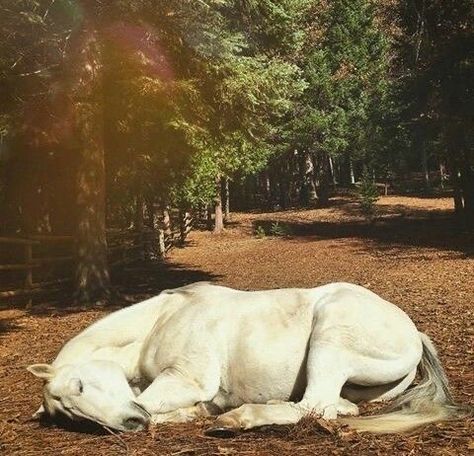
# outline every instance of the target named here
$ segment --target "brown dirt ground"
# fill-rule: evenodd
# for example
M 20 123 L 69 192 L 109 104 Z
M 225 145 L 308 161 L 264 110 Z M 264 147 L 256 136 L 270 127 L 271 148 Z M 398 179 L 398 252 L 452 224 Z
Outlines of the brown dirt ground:
M 209 280 L 244 289 L 260 289 L 278 287 L 314 286 L 333 281 L 349 281 L 366 286 L 405 309 L 420 328 L 434 339 L 452 385 L 454 396 L 460 402 L 473 404 L 474 360 L 472 300 L 474 295 L 474 239 L 472 235 L 455 230 L 450 217 L 452 206 L 450 199 L 385 197 L 378 203 L 380 218 L 374 226 L 367 225 L 360 216 L 355 202 L 347 198 L 337 198 L 330 209 L 299 210 L 271 213 L 235 214 L 225 234 L 218 236 L 205 232 L 193 231 L 186 248 L 173 251 L 165 265 L 138 265 L 122 272 L 114 278 L 122 293 L 137 301 L 162 289 L 200 280 Z M 110 435 L 92 426 L 33 422 L 28 418 L 39 404 L 41 385 L 24 370 L 29 363 L 50 361 L 67 339 L 104 314 L 122 306 L 122 302 L 108 308 L 80 309 L 71 307 L 65 301 L 37 304 L 29 311 L 18 308 L 0 311 L 0 453 L 22 455 L 72 455 L 89 454 L 112 455 L 292 455 L 296 454 L 353 455 L 388 454 L 392 452 L 405 455 L 463 455 L 474 454 L 473 419 L 429 426 L 409 436 L 390 436 L 358 435 L 336 426 L 326 427 L 311 419 L 294 426 L 271 427 L 244 433 L 230 441 L 204 437 L 203 431 L 209 422 L 162 426 L 137 434 Z M 289 236 L 258 239 L 252 234 L 256 226 L 270 227 L 276 220 L 290 231 Z

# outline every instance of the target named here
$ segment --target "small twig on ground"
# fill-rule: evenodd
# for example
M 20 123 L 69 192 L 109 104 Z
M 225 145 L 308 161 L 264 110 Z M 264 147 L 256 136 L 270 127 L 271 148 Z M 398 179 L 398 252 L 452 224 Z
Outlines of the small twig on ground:
M 123 448 L 124 448 L 126 456 L 129 455 L 130 451 L 128 444 L 119 434 L 113 431 L 113 430 L 106 426 L 101 424 L 102 427 L 119 441 Z
M 190 447 L 183 449 L 176 452 L 171 453 L 171 455 L 169 456 L 176 456 L 186 454 L 193 454 L 197 451 L 204 450 L 208 450 L 208 447 L 201 447 L 195 448 L 193 447 L 189 448 Z

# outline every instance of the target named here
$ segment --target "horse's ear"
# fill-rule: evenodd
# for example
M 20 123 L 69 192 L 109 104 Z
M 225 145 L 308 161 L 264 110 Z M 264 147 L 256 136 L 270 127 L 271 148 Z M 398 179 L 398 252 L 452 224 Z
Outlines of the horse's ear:
M 48 364 L 34 364 L 27 367 L 27 370 L 33 374 L 35 376 L 43 379 L 48 380 L 52 379 L 55 375 L 56 372 L 54 367 Z

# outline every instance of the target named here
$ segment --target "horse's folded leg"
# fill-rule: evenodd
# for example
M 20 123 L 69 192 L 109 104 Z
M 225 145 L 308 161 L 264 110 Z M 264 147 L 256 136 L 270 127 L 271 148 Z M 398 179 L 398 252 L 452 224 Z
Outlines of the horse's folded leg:
M 359 407 L 355 404 L 346 399 L 345 399 L 341 397 L 337 405 L 337 415 L 343 415 L 358 416 L 359 414 Z
M 165 413 L 152 415 L 151 420 L 152 424 L 167 423 L 183 423 L 192 421 L 196 419 L 196 418 L 210 416 L 212 408 L 203 403 L 200 403 L 194 406 L 185 408 L 181 408 L 174 411 Z
M 242 423 L 238 419 L 236 415 L 231 411 L 218 416 L 213 426 L 205 431 L 205 435 L 218 438 L 231 438 L 237 436 L 241 432 L 242 428 Z
M 237 435 L 240 431 L 267 425 L 293 424 L 298 422 L 304 414 L 304 410 L 294 403 L 286 402 L 267 405 L 265 404 L 245 404 L 238 408 L 223 414 L 218 417 L 213 427 L 209 429 L 205 434 L 218 437 L 229 437 Z
M 35 420 L 39 420 L 44 416 L 46 412 L 44 407 L 42 404 L 37 410 L 34 414 L 33 412 L 31 419 Z

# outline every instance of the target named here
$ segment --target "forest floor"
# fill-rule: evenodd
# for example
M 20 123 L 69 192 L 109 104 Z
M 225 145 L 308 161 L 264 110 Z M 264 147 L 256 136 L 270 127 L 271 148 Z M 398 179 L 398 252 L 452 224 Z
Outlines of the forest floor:
M 450 380 L 455 400 L 473 405 L 474 387 L 473 301 L 474 295 L 474 239 L 472 235 L 456 230 L 452 222 L 452 204 L 450 199 L 438 198 L 383 197 L 378 204 L 379 219 L 373 226 L 364 222 L 353 199 L 336 197 L 329 209 L 293 210 L 270 213 L 232 214 L 232 221 L 223 235 L 217 236 L 207 232 L 193 231 L 185 248 L 173 250 L 164 265 L 139 264 L 113 277 L 122 292 L 134 302 L 168 287 L 173 287 L 199 280 L 208 280 L 243 289 L 262 289 L 278 287 L 311 287 L 333 281 L 349 281 L 368 287 L 407 311 L 419 328 L 433 338 Z M 336 426 L 322 426 L 312 419 L 293 426 L 269 427 L 246 432 L 233 439 L 221 440 L 204 436 L 203 431 L 210 421 L 177 425 L 162 425 L 146 432 L 112 435 L 91 425 L 40 423 L 29 419 L 41 401 L 41 384 L 24 369 L 30 363 L 51 361 L 65 341 L 101 316 L 124 305 L 123 301 L 107 308 L 82 309 L 73 307 L 65 301 L 37 304 L 29 310 L 19 308 L 0 310 L 0 453 L 20 455 L 212 455 L 384 455 L 392 453 L 407 455 L 468 455 L 474 452 L 473 419 L 431 425 L 411 435 L 384 435 L 357 434 Z M 254 233 L 258 225 L 268 232 L 276 221 L 283 236 L 257 238 Z

